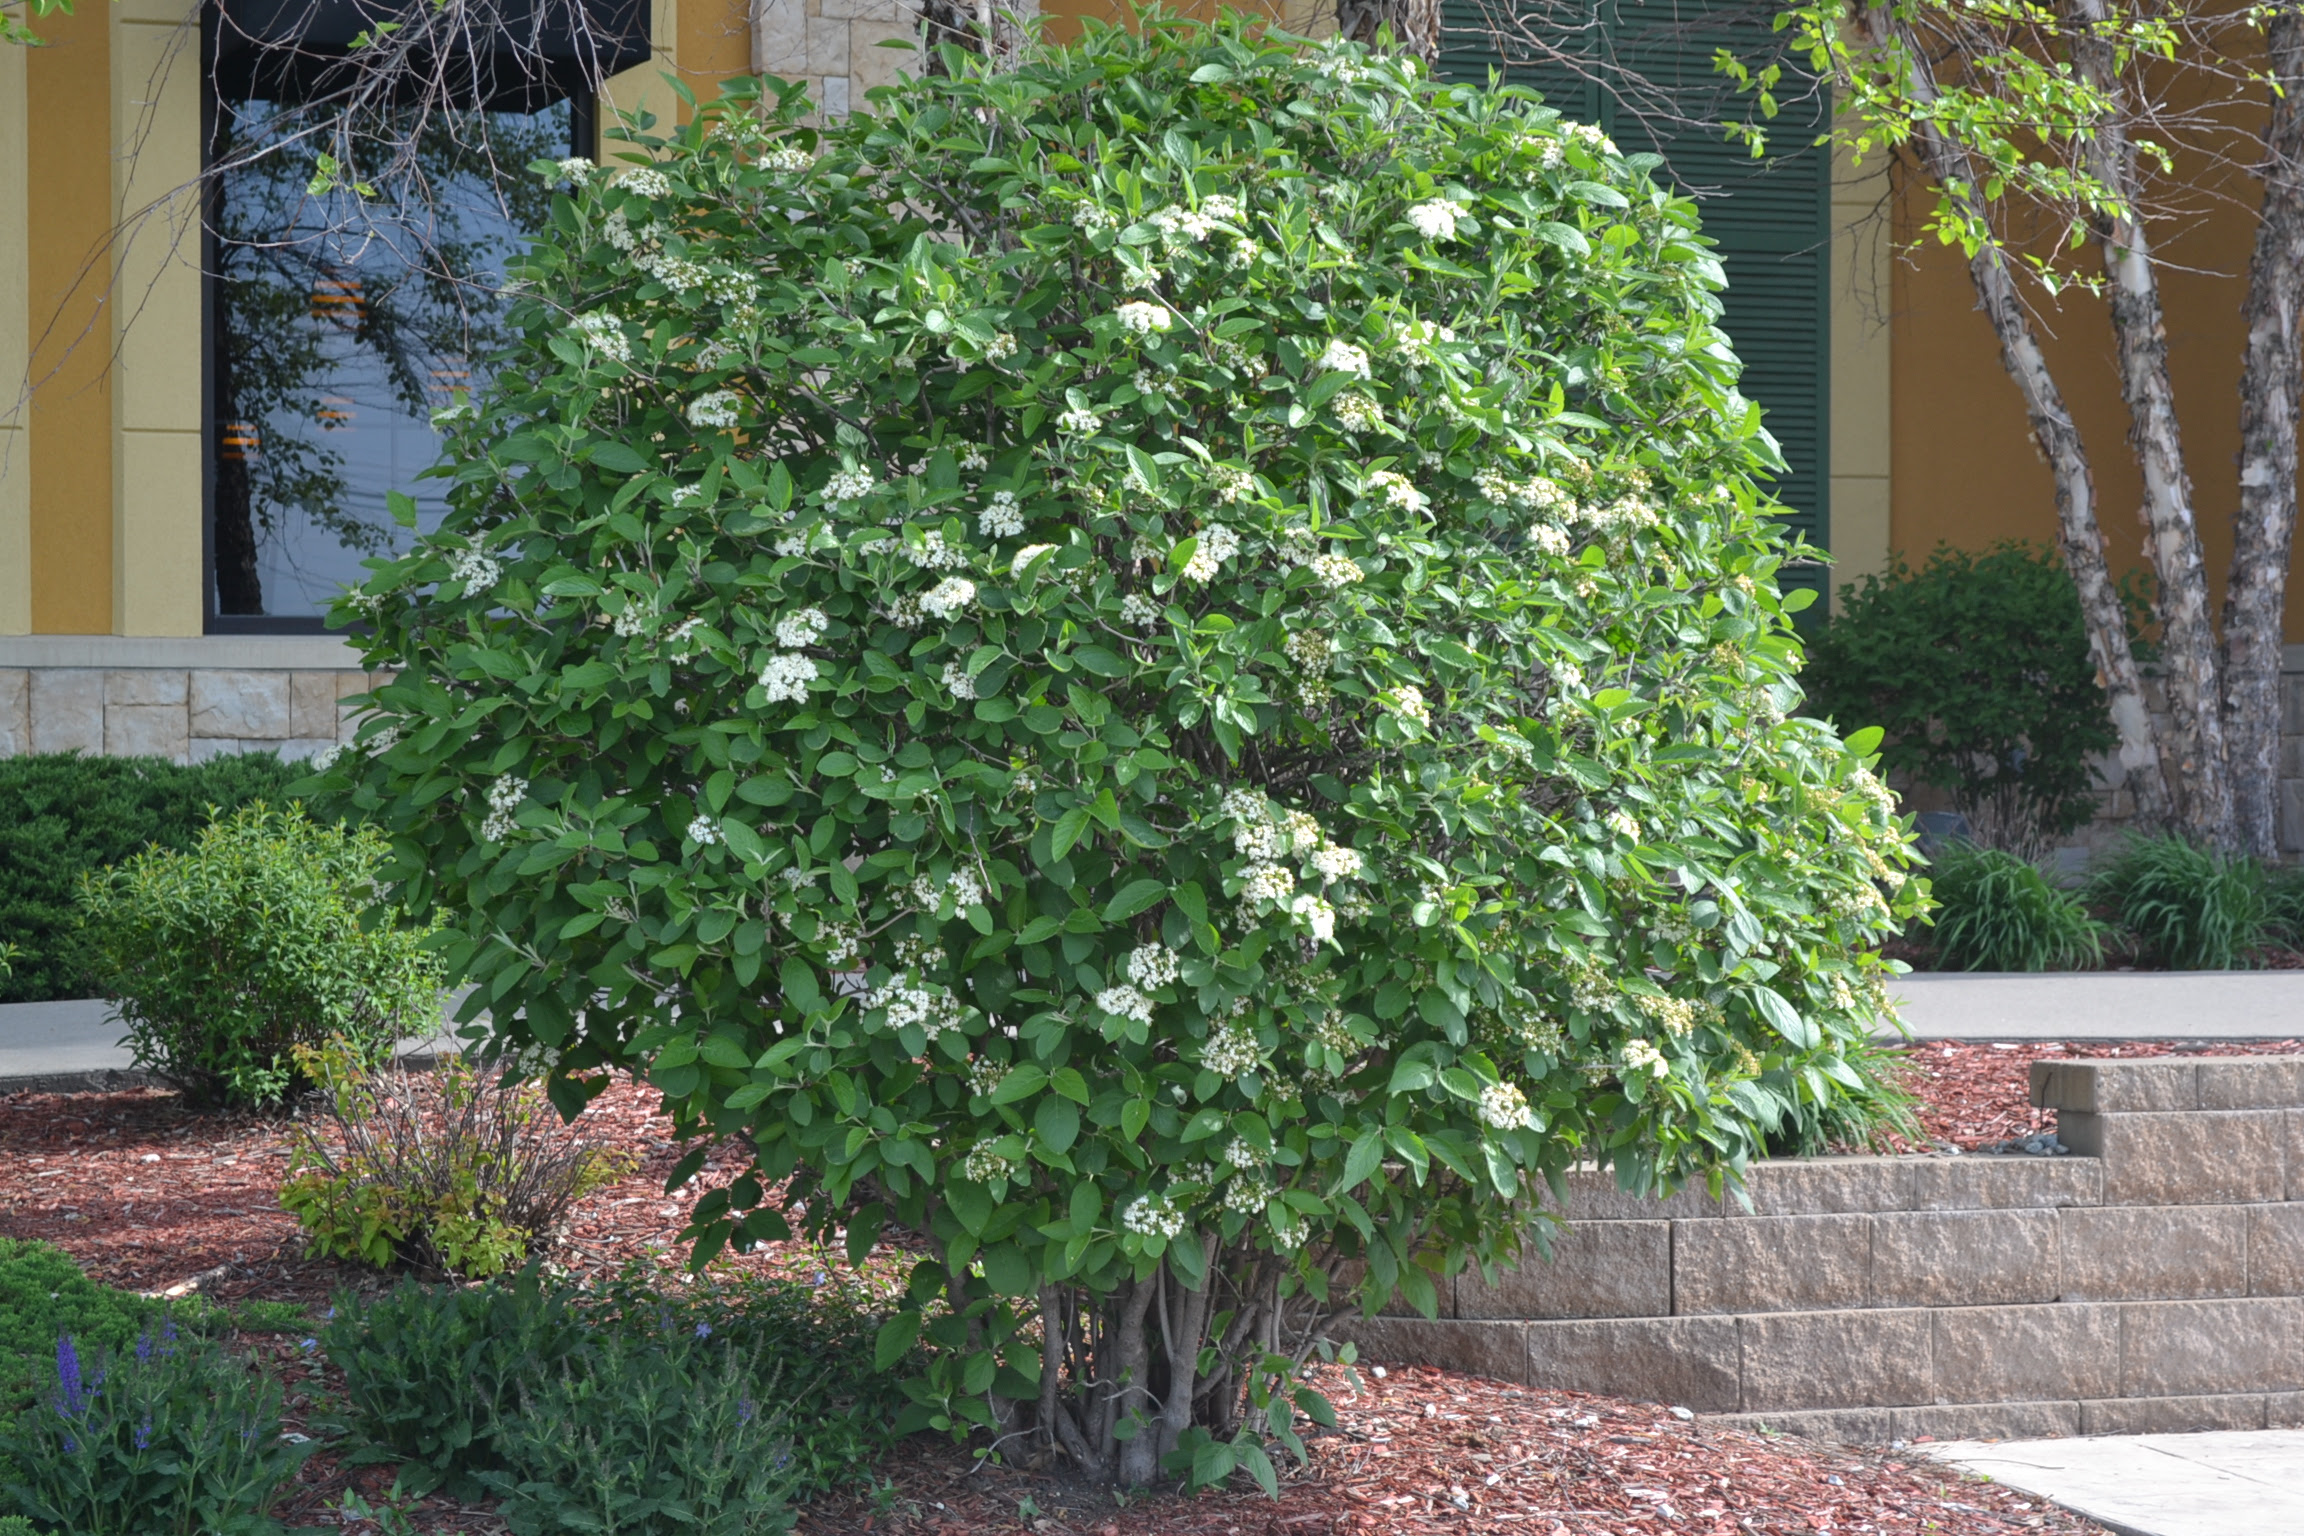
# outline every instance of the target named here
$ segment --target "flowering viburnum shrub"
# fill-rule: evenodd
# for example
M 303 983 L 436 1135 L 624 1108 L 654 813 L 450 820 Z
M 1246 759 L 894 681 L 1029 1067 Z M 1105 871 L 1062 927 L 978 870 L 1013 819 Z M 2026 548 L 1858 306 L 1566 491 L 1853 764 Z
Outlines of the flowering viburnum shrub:
M 346 602 L 388 684 L 363 743 L 331 772 L 395 838 L 405 892 L 465 935 L 452 960 L 513 1050 L 577 1099 L 612 1065 L 645 1070 L 687 1134 L 745 1148 L 753 1167 L 695 1207 L 698 1254 L 810 1227 L 862 1251 L 895 1226 L 927 1253 L 881 1342 L 888 1361 L 921 1342 L 920 1418 L 1032 1436 L 1106 1476 L 1269 1471 L 1263 1444 L 1321 1406 L 1293 1377 L 1336 1316 L 1398 1296 L 1429 1310 L 1442 1276 L 1513 1256 L 1558 1172 L 1597 1159 L 1640 1188 L 1734 1170 L 1797 1101 L 1832 1100 L 1882 1007 L 1874 942 L 1918 902 L 1887 793 L 1824 724 L 1798 718 L 1777 540 L 1750 475 L 1769 455 L 1716 324 L 1719 265 L 1650 169 L 1521 95 L 1431 85 L 1407 63 L 1215 26 L 1154 22 L 984 76 L 976 60 L 875 94 L 876 111 L 817 134 L 796 89 L 734 90 L 632 169 L 583 176 L 527 268 L 517 351 L 450 439 L 451 513 Z

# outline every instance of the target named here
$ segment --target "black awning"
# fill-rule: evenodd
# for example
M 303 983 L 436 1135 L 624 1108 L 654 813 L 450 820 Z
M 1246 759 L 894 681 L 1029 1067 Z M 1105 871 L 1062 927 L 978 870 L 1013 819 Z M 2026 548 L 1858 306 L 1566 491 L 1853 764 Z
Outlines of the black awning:
M 353 82 L 354 40 L 396 24 L 392 44 L 408 48 L 411 63 L 402 97 L 431 95 L 440 88 L 454 105 L 525 112 L 590 93 L 609 75 L 647 62 L 651 55 L 649 0 L 448 0 L 440 7 L 424 0 L 212 0 L 206 20 L 214 82 L 224 99 L 301 103 L 330 96 Z

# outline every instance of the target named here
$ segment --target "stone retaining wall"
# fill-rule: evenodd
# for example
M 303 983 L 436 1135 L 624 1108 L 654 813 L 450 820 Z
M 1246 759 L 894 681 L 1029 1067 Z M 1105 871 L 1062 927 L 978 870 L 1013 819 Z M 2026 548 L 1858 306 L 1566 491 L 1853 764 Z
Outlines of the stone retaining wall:
M 354 734 L 353 718 L 339 701 L 383 681 L 357 669 L 357 654 L 330 637 L 211 637 L 195 640 L 142 640 L 118 637 L 0 637 L 0 756 L 77 750 L 90 755 L 157 756 L 184 763 L 245 751 L 270 750 L 287 759 L 304 759 Z
M 2034 1063 L 2034 1101 L 2058 1110 L 2069 1158 L 1849 1158 L 1763 1163 L 1749 1171 L 1750 1210 L 1688 1192 L 1660 1202 L 1621 1195 L 1602 1176 L 1577 1176 L 1550 1265 L 1534 1258 L 1489 1286 L 1471 1273 L 1442 1286 L 1442 1317 L 1385 1316 L 1353 1325 L 1365 1358 L 1432 1364 L 1515 1381 L 1651 1400 L 1849 1441 L 2304 1426 L 2304 1057 Z

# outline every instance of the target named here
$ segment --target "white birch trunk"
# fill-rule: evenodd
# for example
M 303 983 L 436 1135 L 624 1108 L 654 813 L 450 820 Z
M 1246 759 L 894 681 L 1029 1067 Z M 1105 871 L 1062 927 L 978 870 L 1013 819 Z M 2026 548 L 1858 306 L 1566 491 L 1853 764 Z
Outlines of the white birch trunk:
M 2225 737 L 2219 657 L 2193 497 L 2168 370 L 2164 318 L 2148 236 L 2137 213 L 2140 191 L 2134 153 L 2123 118 L 2126 95 L 2111 42 L 2094 30 L 2106 22 L 2103 0 L 2069 0 L 2073 62 L 2111 105 L 2082 150 L 2092 175 L 2115 194 L 2120 207 L 2094 216 L 2094 234 L 2102 252 L 2124 399 L 2131 418 L 2130 440 L 2145 489 L 2141 511 L 2157 580 L 2163 663 L 2172 730 L 2172 776 L 2179 822 L 2193 838 L 2219 848 L 2234 844 L 2234 809 Z
M 2304 398 L 2304 355 L 2300 355 L 2299 312 L 2304 306 L 2304 15 L 2285 9 L 2272 14 L 2265 31 L 2274 88 L 2264 140 L 2263 201 L 2244 305 L 2246 334 L 2241 385 L 2239 507 L 2223 618 L 2224 718 L 2234 798 L 2237 841 L 2242 850 L 2266 859 L 2278 853 L 2278 752 L 2281 718 L 2279 677 L 2284 637 L 2285 586 L 2297 508 L 2299 404 Z
M 2076 585 L 2091 652 L 2118 737 L 2117 754 L 2141 824 L 2156 826 L 2170 820 L 2169 778 L 2128 637 L 2126 612 L 2109 571 L 2090 458 L 2046 360 L 2003 252 L 1984 244 L 1968 262 L 1979 305 L 1999 340 L 2003 365 L 2023 396 L 2033 437 L 2051 468 L 2056 504 L 2059 547 Z M 1870 5 L 1861 13 L 1872 45 L 1883 53 L 1898 52 L 1911 61 L 1914 100 L 1924 105 L 1935 96 L 1925 50 L 1885 5 Z M 1962 188 L 1976 184 L 1965 151 L 1930 124 L 1914 137 L 1924 167 L 1941 187 Z M 1980 217 L 1984 209 L 1969 195 L 1970 212 Z

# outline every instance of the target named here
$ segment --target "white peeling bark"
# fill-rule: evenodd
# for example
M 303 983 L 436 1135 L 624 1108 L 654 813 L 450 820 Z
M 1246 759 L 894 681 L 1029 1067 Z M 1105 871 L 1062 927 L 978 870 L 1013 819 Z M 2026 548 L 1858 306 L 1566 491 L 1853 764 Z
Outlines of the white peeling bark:
M 2033 438 L 2050 466 L 2056 504 L 2059 547 L 2077 589 L 2090 649 L 2118 737 L 2117 754 L 2141 824 L 2158 827 L 2171 819 L 2169 780 L 2128 636 L 2126 611 L 2110 573 L 2089 454 L 2042 351 L 2015 278 L 2002 251 L 1984 244 L 1967 263 L 1979 305 L 1999 341 L 2003 366 L 2023 397 Z M 1898 52 L 1911 62 L 1913 96 L 1924 106 L 1935 96 L 1925 50 L 1885 5 L 1875 4 L 1861 12 L 1872 46 L 1883 53 Z M 1974 187 L 1975 179 L 1965 149 L 1925 122 L 1913 140 L 1924 166 L 1940 186 L 1950 189 Z M 1980 218 L 1985 210 L 1972 194 L 1965 195 L 1969 213 Z
M 2274 12 L 2266 27 L 2268 60 L 2275 85 L 2264 140 L 2262 207 L 2243 310 L 2246 334 L 2241 385 L 2239 507 L 2223 619 L 2224 715 L 2239 847 L 2266 859 L 2278 853 L 2278 750 L 2281 710 L 2279 677 L 2284 637 L 2285 586 L 2297 509 L 2299 405 L 2304 399 L 2304 353 L 2300 353 L 2299 311 L 2304 308 L 2304 14 L 2285 9 Z
M 2174 751 L 2169 764 L 2180 824 L 2196 840 L 2224 848 L 2234 844 L 2234 805 L 2225 736 L 2220 662 L 2194 502 L 2168 370 L 2165 323 L 2149 238 L 2136 212 L 2140 191 L 2135 152 L 2122 119 L 2127 98 L 2111 41 L 2094 30 L 2107 22 L 2103 0 L 2068 0 L 2073 63 L 2110 104 L 2082 151 L 2092 174 L 2115 195 L 2120 207 L 2094 215 L 2092 228 L 2102 254 L 2124 399 L 2130 412 L 2130 440 L 2143 483 L 2142 518 L 2158 585 L 2158 615 Z

